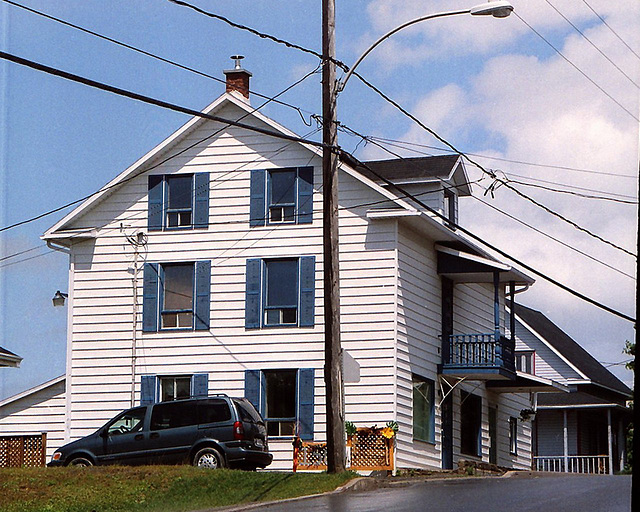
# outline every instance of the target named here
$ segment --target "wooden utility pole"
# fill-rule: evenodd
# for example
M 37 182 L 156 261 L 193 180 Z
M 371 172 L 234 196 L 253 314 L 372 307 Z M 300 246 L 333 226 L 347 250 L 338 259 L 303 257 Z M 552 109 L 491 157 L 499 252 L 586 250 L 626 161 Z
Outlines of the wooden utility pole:
M 323 120 L 323 209 L 324 299 L 325 353 L 324 375 L 326 394 L 327 461 L 329 474 L 345 471 L 345 437 L 343 407 L 343 397 L 342 360 L 340 336 L 339 244 L 338 231 L 338 152 L 333 148 L 337 147 L 336 101 L 335 50 L 335 0 L 322 0 L 322 44 L 323 62 L 322 85 Z

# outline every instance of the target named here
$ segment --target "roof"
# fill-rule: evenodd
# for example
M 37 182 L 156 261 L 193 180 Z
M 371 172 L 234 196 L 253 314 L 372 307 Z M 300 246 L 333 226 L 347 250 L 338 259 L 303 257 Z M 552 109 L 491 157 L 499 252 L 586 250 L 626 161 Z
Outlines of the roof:
M 514 304 L 515 315 L 521 319 L 581 372 L 593 383 L 626 395 L 631 395 L 630 389 L 601 364 L 574 340 L 543 314 L 539 311 L 518 304 Z
M 5 366 L 18 367 L 23 358 L 1 347 L 0 348 L 0 367 Z
M 461 158 L 457 155 L 445 155 L 422 157 L 389 159 L 364 162 L 369 169 L 362 166 L 356 166 L 357 170 L 372 180 L 380 184 L 385 184 L 378 176 L 397 184 L 424 183 L 444 180 L 454 181 L 461 195 L 470 195 L 471 191 Z M 458 179 L 453 180 L 455 174 Z
M 537 407 L 540 409 L 555 408 L 582 408 L 605 407 L 620 407 L 621 405 L 612 401 L 583 392 L 577 392 L 573 393 L 547 393 L 538 395 Z
M 6 405 L 43 390 L 46 389 L 66 380 L 65 375 L 62 375 L 38 385 L 34 387 L 0 401 L 0 408 Z

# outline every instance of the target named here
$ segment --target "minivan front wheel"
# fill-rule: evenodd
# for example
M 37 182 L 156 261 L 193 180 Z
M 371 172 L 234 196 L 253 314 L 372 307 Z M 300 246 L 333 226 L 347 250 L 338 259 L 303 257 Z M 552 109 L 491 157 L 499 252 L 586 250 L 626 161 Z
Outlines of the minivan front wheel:
M 76 457 L 70 461 L 68 465 L 70 466 L 83 467 L 89 467 L 94 466 L 92 462 L 86 458 L 82 457 Z
M 203 448 L 196 453 L 193 460 L 193 465 L 197 467 L 205 468 L 210 469 L 216 469 L 224 467 L 223 459 L 220 453 L 216 449 L 212 448 Z

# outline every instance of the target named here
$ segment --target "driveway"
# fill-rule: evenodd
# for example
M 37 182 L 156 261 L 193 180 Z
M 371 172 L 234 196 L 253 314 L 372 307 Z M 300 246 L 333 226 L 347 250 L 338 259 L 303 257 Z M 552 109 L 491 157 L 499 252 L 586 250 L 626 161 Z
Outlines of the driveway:
M 567 512 L 599 511 L 614 512 L 630 512 L 631 476 L 587 475 L 533 475 L 525 474 L 511 477 L 493 478 L 473 478 L 425 481 L 405 486 L 391 486 L 368 492 L 349 492 L 260 507 L 254 510 L 289 512 L 313 511 L 318 512 L 412 512 L 416 511 L 435 512 L 484 512 L 499 511 L 538 512 L 542 511 Z

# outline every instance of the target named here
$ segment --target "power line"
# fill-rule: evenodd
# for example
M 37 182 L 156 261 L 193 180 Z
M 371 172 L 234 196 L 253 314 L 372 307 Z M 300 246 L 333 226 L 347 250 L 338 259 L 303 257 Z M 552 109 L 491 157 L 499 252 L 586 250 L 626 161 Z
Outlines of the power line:
M 606 21 L 599 13 L 595 11 L 593 7 L 585 0 L 582 0 L 585 5 L 598 17 L 601 21 L 625 46 L 628 50 L 636 56 L 636 58 L 640 59 L 640 55 L 633 50 L 625 41 Z
M 553 185 L 566 187 L 572 189 L 603 194 L 632 200 L 630 204 L 638 204 L 636 198 L 632 196 L 605 191 L 581 187 L 576 186 L 564 183 L 560 183 L 547 180 L 532 178 L 528 176 L 521 175 L 508 171 L 500 170 L 506 177 L 515 176 L 537 182 L 545 183 Z M 428 156 L 437 156 L 427 152 L 403 145 L 406 141 L 395 141 L 388 139 L 372 136 L 366 136 L 365 139 L 372 142 L 375 141 L 383 142 L 384 144 L 415 153 Z M 586 195 L 583 197 L 589 197 L 597 199 L 614 200 L 614 197 L 595 197 Z M 530 185 L 532 184 L 518 182 L 514 180 L 509 180 L 515 183 L 520 183 L 524 185 Z M 553 189 L 549 190 L 561 192 L 569 192 L 563 190 Z M 419 144 L 415 144 L 416 146 L 429 147 L 425 145 Z M 406 142 L 408 146 L 415 145 L 412 143 Z M 466 151 L 466 154 L 473 154 Z M 628 201 L 619 201 L 625 203 Z
M 600 241 L 634 257 L 636 256 L 634 253 L 596 234 L 548 207 L 531 197 L 525 194 L 505 181 L 497 177 L 495 173 L 489 171 L 468 156 L 468 154 L 462 152 L 449 142 L 423 123 L 417 118 L 398 103 L 387 95 L 356 72 L 354 75 L 358 77 L 362 82 L 392 105 L 439 141 L 446 145 L 469 162 L 494 180 L 494 185 L 497 183 L 514 192 L 519 196 L 537 206 L 552 215 L 564 221 L 576 229 L 585 233 Z M 491 190 L 496 190 L 493 186 Z
M 474 195 L 471 195 L 471 197 L 500 213 L 517 222 L 554 241 L 600 264 L 625 276 L 635 280 L 634 276 L 623 271 L 589 254 L 584 252 L 549 234 L 504 211 Z M 379 143 L 374 141 L 371 142 L 393 156 L 402 160 L 411 165 L 411 163 L 398 154 L 390 150 Z M 353 130 L 349 129 L 354 135 L 364 138 L 364 136 L 359 134 Z M 439 178 L 441 182 L 443 180 Z
M 636 121 L 640 121 L 632 112 L 625 107 L 606 91 L 568 58 L 546 38 L 528 23 L 517 13 L 513 10 L 513 14 L 519 19 L 532 31 L 549 46 L 564 60 L 574 68 L 600 91 L 634 119 Z
M 603 171 L 599 171 L 573 167 L 550 164 L 543 164 L 527 161 L 511 159 L 500 157 L 487 155 L 466 151 L 465 153 L 469 155 L 487 159 L 519 164 L 544 168 L 564 170 L 580 172 L 594 174 L 610 176 L 618 178 L 627 178 L 637 180 L 638 176 L 634 175 L 621 174 Z M 369 138 L 385 142 L 392 142 L 404 144 L 411 146 L 422 147 L 450 153 L 450 149 L 413 142 L 391 139 L 387 138 L 370 136 Z
M 91 30 L 29 7 L 20 4 L 11 0 L 2 0 L 4 2 L 37 15 L 67 26 L 136 52 L 195 74 L 221 83 L 226 84 L 225 80 L 171 60 L 157 55 L 147 51 Z M 281 105 L 286 106 L 297 111 L 307 125 L 306 120 L 302 115 L 303 109 L 294 105 L 278 100 L 270 100 Z M 270 99 L 270 97 L 252 90 L 248 90 L 251 94 L 264 99 Z M 314 112 L 304 111 L 310 115 Z
M 519 184 L 525 186 L 537 188 L 548 191 L 556 193 L 560 193 L 577 196 L 578 197 L 591 199 L 604 200 L 618 203 L 622 204 L 637 205 L 638 201 L 625 200 L 601 196 L 595 195 L 586 194 L 568 190 L 564 190 L 530 183 L 523 182 L 518 180 L 508 179 L 509 182 Z
M 178 106 L 97 82 L 11 55 L 0 51 L 0 58 L 6 59 L 28 67 L 100 89 L 161 107 L 220 122 L 226 125 L 204 139 L 200 140 L 174 155 L 167 158 L 150 168 L 146 168 L 140 172 L 145 172 L 158 166 L 190 149 L 218 133 L 228 126 L 236 126 L 286 140 L 307 143 L 311 145 L 323 147 L 324 144 L 310 140 L 284 134 L 245 124 L 238 121 L 230 120 Z M 105 187 L 86 196 L 28 219 L 0 228 L 1 232 L 32 222 L 84 201 L 99 193 L 112 187 Z M 316 72 L 317 69 L 307 74 L 301 79 L 278 94 L 274 98 L 282 94 Z M 268 101 L 240 117 L 242 119 L 266 105 Z M 138 176 L 134 175 L 113 185 L 117 186 Z
M 626 78 L 632 83 L 635 87 L 640 89 L 640 86 L 625 72 L 614 62 L 589 38 L 573 23 L 549 0 L 545 0 L 548 5 L 550 6 L 576 31 L 597 51 L 611 64 Z
M 0 258 L 0 262 L 4 261 L 11 258 L 25 254 L 33 251 L 41 247 L 42 246 L 38 246 L 9 255 L 3 256 L 5 257 Z
M 57 252 L 53 250 L 46 251 L 47 252 L 26 258 L 19 260 L 11 262 L 10 262 L 0 265 L 0 269 L 8 267 L 17 264 L 21 263 L 38 258 Z M 35 247 L 37 248 L 33 248 L 33 251 L 34 250 L 41 247 Z

